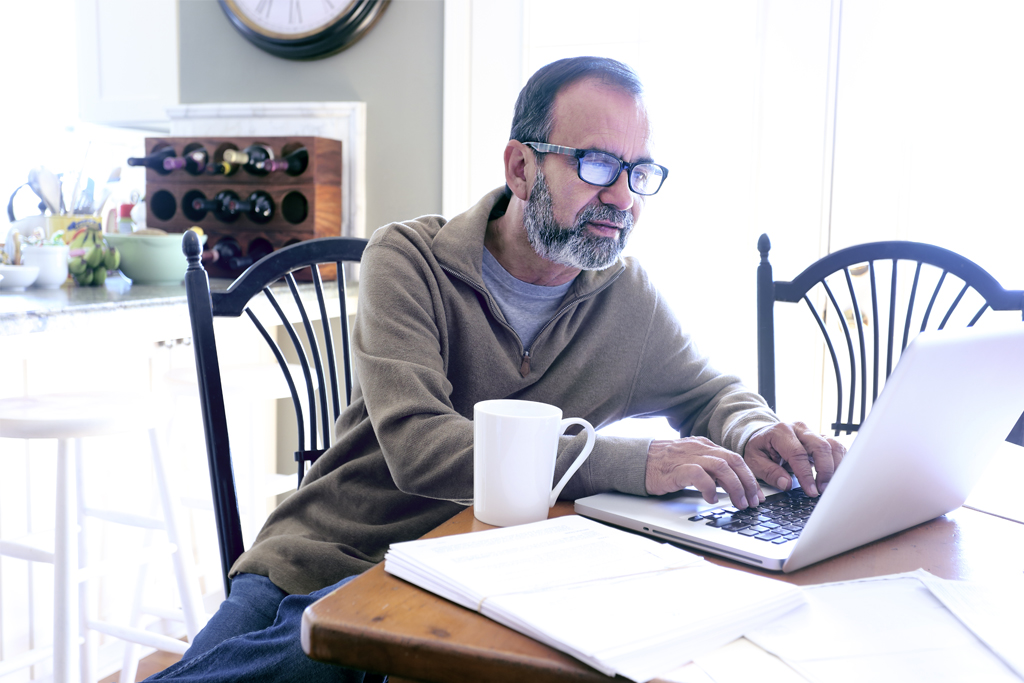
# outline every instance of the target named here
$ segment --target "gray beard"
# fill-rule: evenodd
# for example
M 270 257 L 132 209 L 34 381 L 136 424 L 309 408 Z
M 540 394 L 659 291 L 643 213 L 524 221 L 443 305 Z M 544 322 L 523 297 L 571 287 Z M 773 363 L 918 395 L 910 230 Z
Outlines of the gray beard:
M 564 266 L 586 270 L 601 270 L 613 264 L 618 258 L 625 246 L 633 225 L 633 218 L 631 212 L 618 210 L 608 205 L 587 206 L 578 216 L 573 226 L 565 227 L 558 224 L 553 215 L 551 195 L 542 172 L 538 169 L 535 183 L 524 211 L 524 224 L 530 244 L 540 257 Z M 622 227 L 617 238 L 596 236 L 588 230 L 587 223 L 593 221 L 608 221 Z

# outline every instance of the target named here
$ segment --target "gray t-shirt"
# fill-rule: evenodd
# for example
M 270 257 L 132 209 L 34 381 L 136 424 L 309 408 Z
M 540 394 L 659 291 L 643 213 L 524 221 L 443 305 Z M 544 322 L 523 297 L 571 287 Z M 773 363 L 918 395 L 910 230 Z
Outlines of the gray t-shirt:
M 522 341 L 524 349 L 529 349 L 540 330 L 555 314 L 571 285 L 572 280 L 562 285 L 554 286 L 533 285 L 519 280 L 506 271 L 485 247 L 483 254 L 483 267 L 482 271 L 484 283 L 496 301 L 506 320 L 515 331 Z

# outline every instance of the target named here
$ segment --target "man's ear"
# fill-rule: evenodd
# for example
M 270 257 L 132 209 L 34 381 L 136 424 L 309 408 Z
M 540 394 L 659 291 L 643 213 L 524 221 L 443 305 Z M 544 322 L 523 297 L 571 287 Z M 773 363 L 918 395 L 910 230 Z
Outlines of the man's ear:
M 517 140 L 510 140 L 506 146 L 504 153 L 505 182 L 516 197 L 523 201 L 528 199 L 534 173 L 533 168 L 534 158 L 532 154 L 528 154 L 528 148 Z

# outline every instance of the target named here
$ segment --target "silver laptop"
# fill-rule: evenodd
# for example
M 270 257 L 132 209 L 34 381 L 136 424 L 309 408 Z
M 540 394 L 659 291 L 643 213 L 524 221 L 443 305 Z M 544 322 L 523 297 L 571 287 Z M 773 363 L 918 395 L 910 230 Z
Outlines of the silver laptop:
M 735 510 L 722 492 L 717 504 L 707 504 L 697 491 L 687 490 L 661 497 L 642 497 L 616 493 L 605 493 L 576 500 L 575 511 L 581 515 L 769 570 L 790 572 L 945 514 L 963 503 L 993 455 L 1024 410 L 1024 327 L 1024 323 L 1008 329 L 932 331 L 921 333 L 904 352 L 824 494 L 810 510 L 809 499 L 798 489 L 786 493 L 761 485 L 769 500 L 750 513 Z M 759 512 L 769 502 L 780 510 L 777 517 Z

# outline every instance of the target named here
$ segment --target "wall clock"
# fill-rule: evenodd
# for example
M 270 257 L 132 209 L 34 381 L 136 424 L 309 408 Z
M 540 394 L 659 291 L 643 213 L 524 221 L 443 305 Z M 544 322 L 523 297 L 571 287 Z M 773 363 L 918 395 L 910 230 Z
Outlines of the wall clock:
M 253 44 L 274 55 L 288 59 L 305 60 L 326 57 L 349 47 L 365 34 L 381 16 L 390 0 L 218 0 L 221 7 L 236 29 Z

